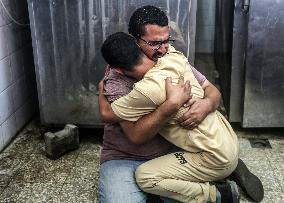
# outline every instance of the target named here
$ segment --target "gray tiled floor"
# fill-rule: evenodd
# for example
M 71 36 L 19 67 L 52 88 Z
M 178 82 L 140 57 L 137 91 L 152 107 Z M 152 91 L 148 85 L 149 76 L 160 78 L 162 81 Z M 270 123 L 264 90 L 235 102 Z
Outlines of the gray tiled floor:
M 101 146 L 102 130 L 94 130 L 92 136 L 85 132 L 81 133 L 80 138 L 80 148 L 63 156 L 57 160 L 50 160 L 45 156 L 43 134 L 44 129 L 35 120 L 26 127 L 0 155 L 0 202 L 16 202 L 29 202 L 33 203 L 38 202 L 77 202 L 97 202 L 97 184 L 99 165 L 99 159 Z
M 101 146 L 102 130 L 96 130 L 81 132 L 80 137 L 80 149 L 69 153 L 57 160 L 51 160 L 46 157 L 44 151 L 44 142 L 42 134 L 44 129 L 35 121 L 33 121 L 23 129 L 13 141 L 0 155 L 0 202 L 13 202 L 17 203 L 24 202 L 66 202 L 70 203 L 87 202 L 98 202 L 97 193 L 97 184 L 99 165 L 99 157 Z M 283 129 L 260 130 L 247 130 L 235 128 L 240 140 L 240 156 L 251 170 L 262 180 L 265 191 L 265 199 L 261 202 L 270 203 L 284 203 L 284 133 Z M 248 139 L 262 138 L 268 138 L 272 148 L 252 148 Z M 240 202 L 250 202 L 243 194 Z

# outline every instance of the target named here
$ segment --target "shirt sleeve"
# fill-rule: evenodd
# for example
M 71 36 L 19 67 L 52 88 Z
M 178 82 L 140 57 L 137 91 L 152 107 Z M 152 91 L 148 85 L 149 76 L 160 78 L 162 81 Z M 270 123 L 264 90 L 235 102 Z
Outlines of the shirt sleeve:
M 110 103 L 121 97 L 129 93 L 132 89 L 135 81 L 132 79 L 123 75 L 116 74 L 112 69 L 104 79 L 104 94 Z
M 130 93 L 118 99 L 111 104 L 112 109 L 117 116 L 125 120 L 130 121 L 137 121 L 139 118 L 152 112 L 157 108 L 157 105 L 149 98 L 135 89 L 133 89 Z
M 200 85 L 202 86 L 204 82 L 206 79 L 206 77 L 197 70 L 191 65 L 190 66 L 195 77 Z

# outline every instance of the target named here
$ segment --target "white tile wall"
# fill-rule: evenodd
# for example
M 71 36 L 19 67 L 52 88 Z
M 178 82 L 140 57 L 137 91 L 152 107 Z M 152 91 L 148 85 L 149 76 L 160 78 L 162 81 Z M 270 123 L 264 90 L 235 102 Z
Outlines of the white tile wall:
M 35 99 L 36 98 L 32 97 L 28 99 L 24 105 L 15 112 L 16 122 L 16 127 L 18 130 L 22 128 L 27 121 L 30 120 L 35 111 Z
M 10 59 L 11 63 L 12 77 L 15 82 L 22 74 L 23 76 L 24 71 L 23 62 L 23 56 L 22 51 L 21 49 L 11 54 Z
M 7 16 L 5 12 L 3 7 L 2 6 L 1 4 L 0 9 L 0 26 L 6 25 L 7 24 L 11 22 L 11 21 Z M 5 7 L 9 10 L 10 10 L 9 0 L 2 0 L 3 3 Z
M 7 44 L 6 41 L 4 33 L 5 33 L 6 27 L 0 27 L 0 60 L 7 56 L 8 52 Z
M 14 110 L 16 110 L 22 106 L 28 98 L 28 92 L 26 82 L 26 78 L 27 77 L 23 76 L 13 83 L 12 87 L 13 94 Z
M 10 66 L 10 62 L 9 57 L 7 57 L 1 60 L 0 61 L 0 92 L 4 91 L 7 87 L 11 85 L 12 81 L 12 75 Z
M 4 146 L 8 144 L 16 133 L 17 131 L 16 118 L 14 114 L 10 116 L 2 125 L 2 139 Z
M 3 149 L 5 147 L 4 142 L 2 129 L 2 125 L 0 125 L 0 153 L 2 148 Z
M 9 116 L 13 113 L 14 109 L 13 106 L 13 95 L 12 88 L 7 88 L 7 89 L 0 93 L 0 124 L 1 124 L 7 120 Z
M 29 27 L 22 27 L 15 24 L 12 20 L 7 17 L 1 5 L 0 6 L 0 153 L 16 134 L 34 114 L 37 110 L 38 105 L 37 100 L 36 87 L 34 69 L 32 61 L 32 53 Z M 2 0 L 3 2 L 14 18 L 21 22 L 25 22 L 28 17 L 26 0 Z
M 8 49 L 8 54 L 10 54 L 14 52 L 21 47 L 21 27 L 15 24 L 15 23 L 11 23 L 5 26 L 7 26 L 5 37 L 6 35 L 6 41 Z

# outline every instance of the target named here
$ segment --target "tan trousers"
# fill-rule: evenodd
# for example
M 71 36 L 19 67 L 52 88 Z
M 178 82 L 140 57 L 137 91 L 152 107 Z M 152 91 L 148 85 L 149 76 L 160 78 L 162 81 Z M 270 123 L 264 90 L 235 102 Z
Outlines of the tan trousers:
M 221 180 L 227 177 L 233 172 L 237 165 L 238 158 L 227 168 L 211 169 L 203 166 L 207 164 L 203 161 L 200 153 L 180 152 L 175 152 L 146 162 L 138 167 L 135 174 L 137 183 L 142 190 L 146 192 L 170 198 L 182 202 L 190 203 L 201 202 L 216 202 L 216 188 L 214 185 L 210 185 L 209 182 Z

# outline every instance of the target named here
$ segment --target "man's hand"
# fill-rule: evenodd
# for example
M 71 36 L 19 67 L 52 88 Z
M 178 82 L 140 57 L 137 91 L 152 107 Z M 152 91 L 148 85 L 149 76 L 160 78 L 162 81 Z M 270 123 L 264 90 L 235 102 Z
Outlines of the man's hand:
M 178 120 L 181 126 L 185 128 L 190 130 L 196 127 L 205 119 L 208 114 L 214 111 L 218 108 L 220 102 L 221 96 L 221 95 L 218 89 L 212 84 L 207 80 L 203 83 L 202 88 L 204 89 L 205 95 L 203 99 L 191 99 L 190 102 L 190 109 Z
M 187 129 L 191 130 L 199 125 L 206 117 L 210 112 L 208 107 L 210 102 L 208 99 L 195 99 L 197 98 L 190 100 L 190 109 L 178 120 L 180 123 L 180 125 Z
M 171 118 L 178 111 L 181 106 L 191 98 L 190 91 L 190 86 L 189 81 L 184 82 L 183 76 L 179 80 L 177 85 L 172 85 L 172 79 L 168 78 L 165 80 L 166 92 L 167 97 L 164 103 L 163 103 L 153 112 L 149 114 L 142 117 L 135 122 L 125 121 L 120 123 L 121 126 L 125 134 L 129 139 L 132 142 L 136 144 L 141 144 L 146 142 L 155 137 L 160 130 Z
M 179 79 L 178 83 L 175 85 L 172 84 L 172 79 L 171 77 L 167 77 L 166 80 L 166 95 L 167 97 L 165 103 L 167 103 L 168 104 L 170 109 L 177 110 L 183 106 L 183 105 L 187 105 L 187 103 L 191 98 L 191 89 L 190 82 L 188 81 L 184 82 L 184 78 L 181 76 Z

